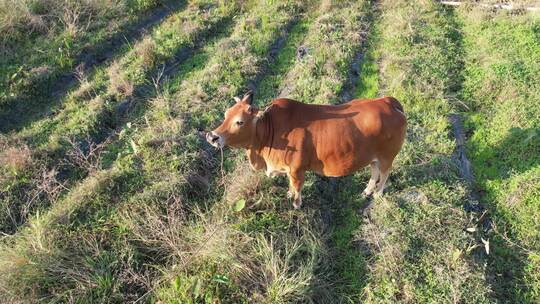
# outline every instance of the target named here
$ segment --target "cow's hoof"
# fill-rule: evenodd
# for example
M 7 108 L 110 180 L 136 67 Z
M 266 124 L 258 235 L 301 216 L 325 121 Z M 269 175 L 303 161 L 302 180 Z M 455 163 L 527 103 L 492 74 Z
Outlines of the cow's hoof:
M 287 198 L 289 199 L 293 198 L 293 194 L 294 195 L 292 191 L 290 189 L 287 193 Z
M 369 198 L 372 194 L 372 192 L 369 192 L 365 190 L 362 192 L 362 197 L 365 198 Z
M 302 204 L 302 200 L 299 198 L 295 200 L 294 199 L 293 205 L 294 209 L 298 210 L 299 209 L 300 209 Z

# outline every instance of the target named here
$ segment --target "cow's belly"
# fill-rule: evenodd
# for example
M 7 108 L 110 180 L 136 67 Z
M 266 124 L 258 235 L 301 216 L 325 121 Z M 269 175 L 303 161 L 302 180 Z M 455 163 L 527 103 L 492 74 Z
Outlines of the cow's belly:
M 350 175 L 370 164 L 376 157 L 372 152 L 355 146 L 351 146 L 346 149 L 334 149 L 330 152 L 320 159 L 320 174 L 327 176 L 336 177 Z
M 320 173 L 325 176 L 334 177 L 338 177 L 350 175 L 363 168 L 370 164 L 373 160 L 367 161 L 358 161 L 348 164 L 332 162 L 326 163 L 323 166 L 323 168 Z
M 273 178 L 279 175 L 284 175 L 288 174 L 290 170 L 283 166 L 271 164 L 272 163 L 267 162 L 266 167 L 266 175 Z

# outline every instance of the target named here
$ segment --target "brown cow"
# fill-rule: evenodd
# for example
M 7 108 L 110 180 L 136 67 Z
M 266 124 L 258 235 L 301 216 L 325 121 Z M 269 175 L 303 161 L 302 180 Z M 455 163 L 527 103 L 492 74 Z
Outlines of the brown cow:
M 394 159 L 400 150 L 406 134 L 406 119 L 401 105 L 393 96 L 376 99 L 353 100 L 342 105 L 322 105 L 306 104 L 286 98 L 274 99 L 265 110 L 260 110 L 252 104 L 253 98 L 252 92 L 248 92 L 242 99 L 236 98 L 237 103 L 226 111 L 223 123 L 217 128 L 206 135 L 207 141 L 214 146 L 220 148 L 227 146 L 246 149 L 249 161 L 253 169 L 263 169 L 269 177 L 279 174 L 286 174 L 290 182 L 289 196 L 294 198 L 294 207 L 299 208 L 302 202 L 301 189 L 304 182 L 305 172 L 309 170 L 325 176 L 339 177 L 351 174 L 369 164 L 371 168 L 371 177 L 363 194 L 367 196 L 373 194 L 381 196 Z

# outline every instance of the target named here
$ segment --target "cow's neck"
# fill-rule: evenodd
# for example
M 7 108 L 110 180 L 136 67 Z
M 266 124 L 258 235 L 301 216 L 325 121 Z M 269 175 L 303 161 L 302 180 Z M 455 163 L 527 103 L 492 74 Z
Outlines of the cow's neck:
M 253 140 L 253 144 L 247 148 L 247 152 L 248 158 L 253 168 L 266 170 L 266 160 L 270 155 L 272 148 L 272 144 L 274 132 L 273 127 L 271 116 L 267 114 L 264 117 L 257 121 L 256 128 L 256 132 Z

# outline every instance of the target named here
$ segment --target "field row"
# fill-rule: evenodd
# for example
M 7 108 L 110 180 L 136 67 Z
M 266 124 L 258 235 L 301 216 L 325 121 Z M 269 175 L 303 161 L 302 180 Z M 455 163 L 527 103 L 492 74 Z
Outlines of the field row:
M 106 146 L 120 151 L 109 167 L 90 175 L 77 185 L 64 197 L 58 200 L 44 216 L 34 218 L 32 224 L 18 232 L 10 251 L 3 251 L 5 265 L 12 276 L 4 276 L 3 286 L 9 286 L 10 294 L 36 296 L 44 293 L 59 299 L 74 297 L 98 300 L 103 297 L 109 298 L 112 292 L 118 297 L 130 298 L 144 293 L 143 282 L 131 281 L 130 272 L 141 273 L 142 279 L 147 279 L 144 272 L 149 271 L 148 277 L 156 277 L 155 268 L 144 269 L 143 261 L 167 265 L 190 254 L 187 249 L 178 256 L 170 256 L 167 250 L 163 256 L 159 254 L 148 256 L 144 253 L 146 249 L 155 250 L 152 242 L 139 244 L 131 241 L 137 235 L 135 230 L 126 230 L 131 223 L 136 223 L 138 219 L 130 219 L 130 214 L 144 210 L 122 210 L 142 205 L 132 202 L 147 201 L 147 207 L 158 208 L 163 202 L 158 199 L 167 193 L 167 189 L 172 190 L 171 197 L 182 196 L 176 203 L 185 201 L 186 206 L 177 210 L 179 212 L 191 205 L 191 209 L 207 196 L 195 193 L 199 189 L 209 187 L 201 174 L 213 167 L 203 163 L 199 169 L 195 165 L 206 159 L 211 162 L 210 155 L 204 151 L 200 151 L 201 143 L 198 136 L 191 131 L 224 110 L 224 100 L 229 100 L 265 66 L 264 58 L 269 53 L 275 39 L 296 20 L 301 8 L 292 2 L 277 2 L 269 7 L 255 2 L 250 4 L 250 16 L 244 15 L 236 20 L 231 35 L 209 44 L 197 55 L 189 58 L 178 70 L 182 72 L 159 88 L 159 95 L 151 101 L 144 120 L 138 120 L 126 125 L 115 143 Z M 144 146 L 145 141 L 153 139 L 157 133 L 161 136 L 172 134 L 181 138 L 180 144 L 168 145 L 161 147 Z M 90 273 L 72 273 L 89 255 L 94 256 Z M 112 281 L 122 270 L 125 274 L 125 280 Z M 82 240 L 93 242 L 96 246 L 80 246 Z M 100 240 L 94 237 L 101 230 L 106 239 Z M 17 265 L 11 263 L 11 256 L 19 257 Z M 129 248 L 138 256 L 133 260 Z M 21 276 L 30 279 L 25 282 L 20 281 Z M 88 288 L 98 285 L 97 292 Z M 63 280 L 56 280 L 57 275 L 62 275 Z M 99 250 L 92 254 L 86 250 Z M 99 265 L 107 267 L 98 271 Z M 192 234 L 194 243 L 197 235 Z M 86 276 L 83 281 L 78 275 Z M 47 244 L 40 243 L 46 238 Z M 179 213 L 177 220 L 183 219 Z M 151 195 L 157 192 L 162 196 Z

